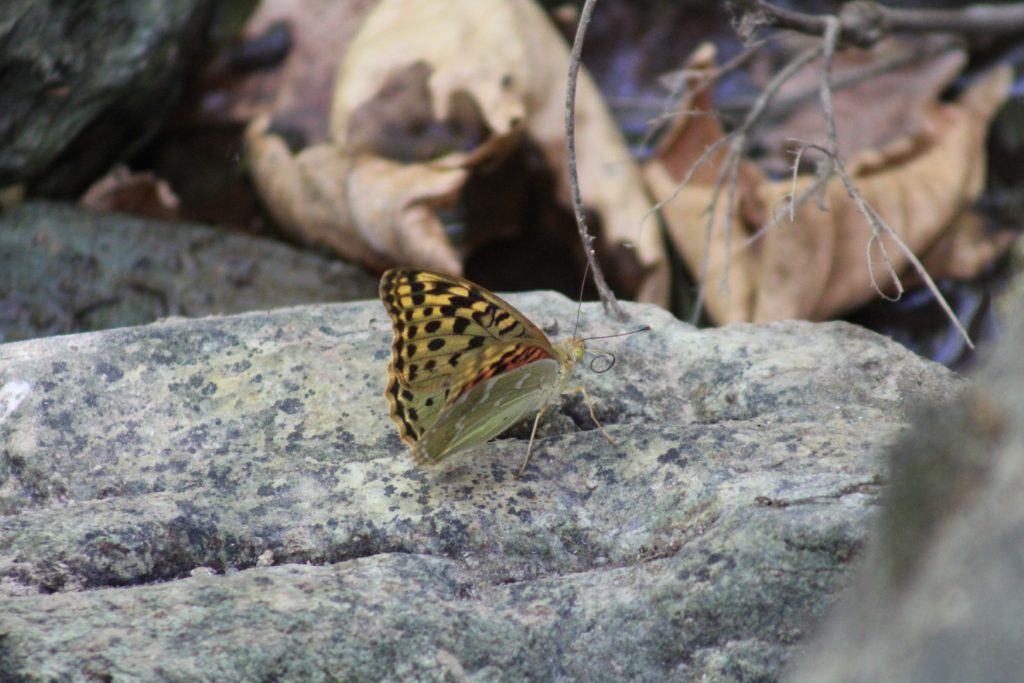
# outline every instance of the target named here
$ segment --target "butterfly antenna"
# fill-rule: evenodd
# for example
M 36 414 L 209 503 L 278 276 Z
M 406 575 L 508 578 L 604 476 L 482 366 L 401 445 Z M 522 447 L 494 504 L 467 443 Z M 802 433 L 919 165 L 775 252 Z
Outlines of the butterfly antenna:
M 607 351 L 599 351 L 590 363 L 590 369 L 594 372 L 600 374 L 606 372 L 612 368 L 616 361 L 616 357 L 614 353 Z M 606 359 L 607 365 L 599 366 L 598 363 L 602 359 Z
M 581 285 L 578 298 L 578 303 L 577 314 L 572 337 L 573 339 L 577 339 L 577 334 L 579 326 L 582 306 L 582 298 L 584 293 L 586 280 L 589 273 L 590 265 L 589 259 L 588 258 L 585 268 L 583 276 L 581 280 Z
M 613 353 L 603 350 L 594 350 L 596 357 L 591 361 L 590 366 L 591 370 L 598 373 L 609 371 L 616 361 L 616 357 Z M 588 341 L 625 336 L 641 332 L 648 331 L 652 329 L 650 325 L 646 325 L 636 329 L 625 332 L 608 335 L 595 336 L 583 339 L 582 341 Z M 602 358 L 606 359 L 607 365 L 598 369 L 597 363 Z
M 620 337 L 642 332 L 649 331 L 652 329 L 650 325 L 645 325 L 639 328 L 625 332 L 607 335 L 596 336 L 585 338 L 582 341 L 588 341 Z

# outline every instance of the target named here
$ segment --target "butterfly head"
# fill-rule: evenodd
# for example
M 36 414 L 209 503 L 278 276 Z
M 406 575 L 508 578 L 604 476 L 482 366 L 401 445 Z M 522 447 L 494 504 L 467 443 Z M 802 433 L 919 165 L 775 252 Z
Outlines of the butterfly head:
M 570 369 L 583 359 L 585 354 L 585 343 L 583 339 L 577 338 L 567 338 L 556 343 L 554 347 L 560 360 L 565 369 Z

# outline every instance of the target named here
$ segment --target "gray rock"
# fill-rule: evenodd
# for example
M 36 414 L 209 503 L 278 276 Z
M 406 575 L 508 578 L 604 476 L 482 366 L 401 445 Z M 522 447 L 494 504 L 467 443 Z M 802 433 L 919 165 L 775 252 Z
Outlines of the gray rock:
M 139 219 L 117 214 L 92 212 L 57 203 L 35 202 L 0 213 L 0 343 L 42 336 L 142 324 L 167 316 L 197 317 L 307 303 L 361 299 L 377 295 L 377 280 L 358 267 L 276 242 L 237 235 L 194 224 Z
M 943 682 L 1020 680 L 1024 665 L 1024 506 L 1024 359 L 1021 352 L 1024 329 L 1024 311 L 1017 311 L 1016 324 L 1010 326 L 999 347 L 968 390 L 951 395 L 941 406 L 935 407 L 891 450 L 892 486 L 887 493 L 885 511 L 863 567 L 829 625 L 790 678 L 801 683 L 899 681 Z
M 433 470 L 414 468 L 389 419 L 383 393 L 391 328 L 379 302 L 294 308 L 203 320 L 172 320 L 141 327 L 0 345 L 0 624 L 0 680 L 37 677 L 133 680 L 775 680 L 809 628 L 832 603 L 873 519 L 885 467 L 878 454 L 904 431 L 912 406 L 944 396 L 962 384 L 953 374 L 885 339 L 847 324 L 784 323 L 697 331 L 653 307 L 630 305 L 635 322 L 652 324 L 653 332 L 597 342 L 618 356 L 609 372 L 578 371 L 616 447 L 594 429 L 578 396 L 552 411 L 525 476 L 516 480 L 529 424 Z M 576 305 L 551 293 L 510 297 L 546 330 L 574 319 Z M 582 332 L 591 335 L 626 329 L 603 320 L 598 305 L 585 305 Z
M 87 2 L 64 2 L 32 0 L 5 0 L 0 5 L 0 80 L 3 102 L 0 113 L 0 186 L 27 181 L 37 195 L 68 197 L 77 195 L 93 180 L 153 133 L 180 90 L 185 66 L 204 41 L 217 3 L 213 0 L 91 0 Z

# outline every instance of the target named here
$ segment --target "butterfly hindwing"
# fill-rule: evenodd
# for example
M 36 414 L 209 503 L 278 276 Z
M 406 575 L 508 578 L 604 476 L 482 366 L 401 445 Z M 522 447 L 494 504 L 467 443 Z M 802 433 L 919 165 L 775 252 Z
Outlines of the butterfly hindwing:
M 398 426 L 400 439 L 411 446 L 419 439 L 426 427 L 434 422 L 445 401 L 446 387 L 414 390 L 403 386 L 397 376 L 389 373 L 386 395 L 391 408 L 390 413 L 392 418 Z
M 524 416 L 543 407 L 559 387 L 560 363 L 552 358 L 546 358 L 491 377 L 475 385 L 442 412 L 431 427 L 423 433 L 412 449 L 413 460 L 419 464 L 435 463 L 463 449 L 485 442 L 501 433 Z
M 446 382 L 440 386 L 424 386 L 405 387 L 397 374 L 390 376 L 386 393 L 392 408 L 392 417 L 399 425 L 401 439 L 411 445 L 421 438 L 423 431 L 436 420 L 439 414 L 478 384 L 505 372 L 539 360 L 552 358 L 545 348 L 529 342 L 503 342 L 497 341 L 482 347 L 474 353 L 467 354 L 453 370 L 446 375 Z

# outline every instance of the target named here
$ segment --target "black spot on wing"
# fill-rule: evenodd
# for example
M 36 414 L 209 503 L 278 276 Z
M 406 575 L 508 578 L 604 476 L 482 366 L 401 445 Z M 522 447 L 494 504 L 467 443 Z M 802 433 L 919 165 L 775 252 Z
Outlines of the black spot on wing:
M 457 295 L 451 297 L 449 300 L 449 304 L 454 307 L 467 309 L 472 307 L 475 302 L 480 300 L 477 298 L 466 296 Z

